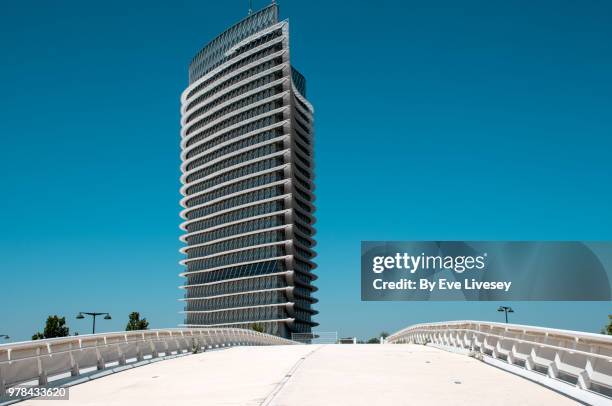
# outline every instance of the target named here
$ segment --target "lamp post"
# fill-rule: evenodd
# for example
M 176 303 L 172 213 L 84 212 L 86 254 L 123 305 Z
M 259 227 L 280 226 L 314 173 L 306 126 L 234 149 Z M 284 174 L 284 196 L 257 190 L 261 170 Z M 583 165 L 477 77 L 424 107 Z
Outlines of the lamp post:
M 511 307 L 507 306 L 501 306 L 496 310 L 499 312 L 504 312 L 505 314 L 505 322 L 507 325 L 508 321 L 508 313 L 513 313 L 514 311 Z
M 95 334 L 96 316 L 105 315 L 104 319 L 107 320 L 111 320 L 111 317 L 109 313 L 105 312 L 79 312 L 77 316 L 75 317 L 78 319 L 83 319 L 86 317 L 83 315 L 89 315 L 93 317 L 93 321 L 92 334 Z
M 0 338 L 3 338 L 8 340 L 10 337 L 8 335 L 4 334 L 0 334 Z

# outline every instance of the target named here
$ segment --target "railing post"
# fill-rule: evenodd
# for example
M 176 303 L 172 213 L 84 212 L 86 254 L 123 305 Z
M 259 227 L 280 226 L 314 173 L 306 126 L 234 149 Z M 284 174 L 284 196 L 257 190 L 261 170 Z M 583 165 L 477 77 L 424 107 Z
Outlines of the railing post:
M 512 345 L 512 346 L 507 356 L 507 362 L 510 364 L 514 364 L 516 350 L 515 349 L 515 345 Z
M 0 365 L 0 397 L 4 396 L 6 393 L 6 381 L 3 376 L 3 369 Z
M 180 354 L 182 352 L 180 348 L 181 348 L 179 339 L 173 335 L 170 337 L 172 337 L 175 343 L 176 347 L 176 355 Z
M 160 341 L 159 340 L 159 333 L 156 333 L 156 337 L 155 341 L 151 340 L 149 343 L 151 351 L 152 357 L 153 358 L 157 358 L 159 355 L 157 349 L 156 342 Z
M 70 343 L 70 354 L 69 352 L 71 369 L 70 372 L 72 377 L 80 376 L 79 375 L 79 367 L 74 357 L 74 352 L 73 345 L 74 344 Z
M 549 364 L 548 369 L 548 375 L 552 378 L 557 378 L 559 372 L 558 363 L 560 363 L 560 357 L 558 353 L 559 352 L 555 352 L 554 361 Z
M 117 349 L 119 356 L 119 362 L 118 360 L 119 365 L 124 365 L 126 364 L 126 360 L 124 352 L 121 349 L 120 345 L 117 344 Z
M 589 371 L 592 371 L 592 364 L 591 359 L 587 359 L 584 370 L 580 373 L 579 372 L 577 386 L 584 390 L 589 390 L 591 385 L 591 381 Z
M 48 382 L 46 371 L 44 371 L 42 363 L 40 347 L 38 347 L 36 351 L 37 357 L 38 375 L 38 379 L 39 385 L 46 385 Z
M 136 358 L 139 362 L 143 360 L 144 358 L 143 352 L 142 351 L 142 347 L 145 343 L 145 338 L 144 333 L 141 333 L 139 334 L 141 341 L 137 341 L 135 344 L 137 349 L 137 356 Z
M 99 347 L 96 347 L 96 355 L 97 359 L 96 366 L 97 370 L 101 370 L 105 368 L 105 363 L 104 359 L 101 355 L 100 350 L 99 352 Z
M 209 348 L 214 348 L 212 347 L 213 343 L 213 338 L 211 334 L 210 330 L 206 330 L 206 347 Z

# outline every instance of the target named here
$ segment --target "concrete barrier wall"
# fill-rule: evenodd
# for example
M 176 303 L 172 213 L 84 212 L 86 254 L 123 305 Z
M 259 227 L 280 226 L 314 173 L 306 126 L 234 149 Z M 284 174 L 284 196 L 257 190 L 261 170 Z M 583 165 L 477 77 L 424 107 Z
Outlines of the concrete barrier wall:
M 31 341 L 0 345 L 0 396 L 6 393 L 7 387 L 27 383 L 45 385 L 55 378 L 76 377 L 89 370 L 98 371 L 113 367 L 122 366 L 168 356 L 190 353 L 218 347 L 250 345 L 285 345 L 298 343 L 282 338 L 250 330 L 229 328 L 207 328 L 203 329 L 180 329 L 150 330 L 75 336 Z
M 454 321 L 413 325 L 393 334 L 386 339 L 386 343 L 397 344 L 407 343 L 431 345 L 439 348 L 472 356 L 488 363 L 533 380 L 589 404 L 612 404 L 612 336 L 597 334 L 520 325 L 470 321 Z

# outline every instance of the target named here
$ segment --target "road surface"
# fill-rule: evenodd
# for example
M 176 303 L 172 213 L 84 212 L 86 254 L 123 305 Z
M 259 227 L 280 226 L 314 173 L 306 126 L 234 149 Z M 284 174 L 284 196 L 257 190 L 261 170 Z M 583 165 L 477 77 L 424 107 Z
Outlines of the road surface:
M 222 405 L 352 405 L 553 405 L 575 404 L 572 400 L 539 385 L 466 356 L 450 353 L 431 347 L 415 345 L 296 345 L 294 346 L 236 347 L 170 359 L 131 369 L 71 387 L 69 401 L 62 401 L 61 405 L 113 406 Z M 31 406 L 41 406 L 39 399 L 22 403 Z

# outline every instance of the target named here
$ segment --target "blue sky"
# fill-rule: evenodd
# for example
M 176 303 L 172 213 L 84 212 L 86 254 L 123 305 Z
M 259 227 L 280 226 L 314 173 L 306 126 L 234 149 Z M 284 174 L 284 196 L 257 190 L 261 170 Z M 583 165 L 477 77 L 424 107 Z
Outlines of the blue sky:
M 320 329 L 363 338 L 418 322 L 453 319 L 502 320 L 495 310 L 499 303 L 360 303 L 359 252 L 361 240 L 612 240 L 612 119 L 612 25 L 612 4 L 603 1 L 419 2 L 389 0 L 384 2 L 279 1 L 282 18 L 290 17 L 292 62 L 308 79 L 308 95 L 316 109 L 317 235 Z M 123 330 L 129 311 L 139 310 L 157 328 L 181 323 L 179 247 L 179 96 L 187 82 L 187 64 L 202 45 L 247 13 L 248 1 L 201 2 L 107 1 L 102 3 L 23 1 L 6 3 L 0 16 L 0 273 L 0 332 L 25 340 L 41 327 L 48 314 L 67 315 L 71 331 L 88 332 L 91 322 L 73 319 L 78 311 L 109 311 L 114 320 L 98 322 L 99 331 Z M 548 303 L 514 302 L 514 322 L 598 332 L 612 309 L 609 303 Z M 256 9 L 269 3 L 255 0 Z

